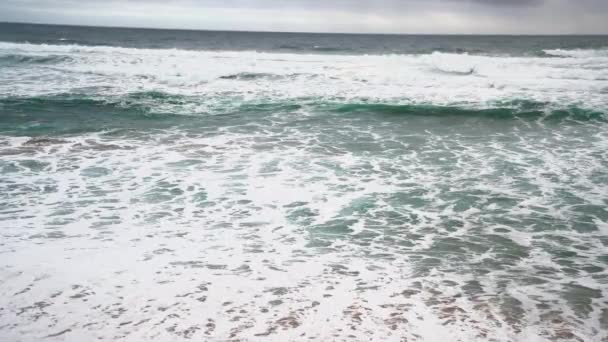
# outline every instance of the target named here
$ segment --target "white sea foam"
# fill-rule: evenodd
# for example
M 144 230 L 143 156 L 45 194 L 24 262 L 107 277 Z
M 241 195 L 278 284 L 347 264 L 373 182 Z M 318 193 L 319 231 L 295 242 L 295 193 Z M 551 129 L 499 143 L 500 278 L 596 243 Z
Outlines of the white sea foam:
M 0 43 L 0 55 L 17 54 L 40 56 L 67 55 L 70 59 L 56 64 L 7 70 L 0 77 L 0 96 L 36 96 L 66 93 L 87 93 L 94 89 L 97 96 L 122 95 L 136 92 L 157 91 L 180 95 L 205 97 L 207 105 L 227 97 L 244 101 L 255 99 L 268 101 L 289 99 L 312 98 L 330 101 L 367 101 L 402 104 L 463 105 L 473 107 L 486 107 L 513 100 L 528 100 L 554 104 L 562 107 L 575 105 L 591 109 L 606 109 L 608 98 L 604 93 L 608 83 L 608 55 L 599 50 L 562 52 L 573 58 L 515 57 L 438 53 L 423 55 L 348 56 L 334 55 L 286 54 L 252 52 L 165 50 L 69 45 L 40 45 L 16 43 Z M 238 77 L 238 75 L 268 75 L 272 77 Z
M 608 338 L 605 322 L 606 262 L 598 257 L 606 255 L 608 134 L 603 123 L 588 121 L 553 126 L 540 121 L 455 119 L 392 117 L 314 113 L 303 109 L 285 113 L 254 114 L 241 120 L 199 127 L 69 134 L 60 139 L 0 136 L 0 339 L 15 341 L 112 339 L 122 341 L 240 340 L 247 341 L 355 340 L 418 341 L 601 341 Z M 605 58 L 518 58 L 441 54 L 414 56 L 341 56 L 133 49 L 0 43 L 1 54 L 69 55 L 72 59 L 55 65 L 11 69 L 0 76 L 2 95 L 30 96 L 85 90 L 101 97 L 151 90 L 221 100 L 242 98 L 262 101 L 317 96 L 335 101 L 369 100 L 483 106 L 493 101 L 528 98 L 566 105 L 570 102 L 605 109 L 606 99 L 596 93 L 602 84 L 593 68 L 606 62 Z M 33 82 L 36 74 L 48 83 Z
M 549 55 L 555 56 L 577 58 L 587 58 L 608 57 L 608 49 L 548 49 L 543 51 Z
M 589 291 L 603 287 L 600 278 L 569 274 L 551 250 L 556 249 L 577 253 L 581 261 L 606 273 L 603 264 L 592 261 L 603 249 L 601 241 L 607 223 L 597 218 L 598 231 L 577 233 L 571 229 L 537 230 L 525 221 L 547 212 L 556 223 L 568 225 L 576 208 L 561 205 L 560 190 L 591 203 L 603 201 L 607 188 L 591 180 L 603 167 L 596 157 L 608 140 L 603 132 L 588 149 L 569 149 L 573 141 L 557 132 L 543 139 L 522 133 L 514 143 L 504 143 L 500 134 L 491 136 L 489 144 L 471 144 L 464 136 L 417 135 L 424 143 L 413 147 L 417 153 L 398 155 L 317 152 L 325 133 L 286 130 L 240 133 L 237 126 L 228 128 L 209 137 L 177 132 L 156 133 L 144 140 L 93 134 L 35 146 L 25 138 L 6 138 L 1 141 L 2 167 L 10 182 L 1 184 L 4 204 L 0 213 L 2 232 L 2 308 L 0 322 L 5 338 L 29 341 L 59 333 L 58 340 L 77 341 L 84 338 L 117 336 L 118 340 L 180 340 L 185 337 L 219 340 L 234 338 L 284 341 L 312 337 L 323 341 L 341 338 L 428 341 L 448 338 L 463 341 L 548 341 L 571 334 L 585 340 L 601 339 L 601 298 L 589 301 L 589 319 L 580 319 L 588 310 L 564 299 L 570 291 Z M 380 131 L 345 128 L 343 132 L 380 145 L 403 139 Z M 423 259 L 433 260 L 438 244 L 468 241 L 472 247 L 462 251 L 446 249 L 436 265 L 420 269 Z M 503 162 L 519 166 L 518 176 L 538 191 L 529 192 L 509 176 L 500 177 Z M 478 208 L 463 208 L 449 195 L 464 192 L 475 194 Z M 434 165 L 440 153 L 459 169 L 449 174 Z M 501 236 L 488 250 L 478 251 L 476 239 Z M 306 246 L 317 240 L 330 241 L 325 251 Z M 415 202 L 394 202 L 394 194 L 408 194 Z M 463 223 L 456 230 L 445 230 L 446 219 Z M 481 276 L 462 266 L 467 265 L 489 271 Z M 492 265 L 492 260 L 515 261 L 511 266 Z M 517 224 L 497 223 L 501 214 Z M 512 260 L 503 253 L 524 253 Z M 568 246 L 558 244 L 559 238 L 571 241 Z M 501 198 L 518 203 L 506 207 Z M 268 149 L 266 140 L 278 142 Z

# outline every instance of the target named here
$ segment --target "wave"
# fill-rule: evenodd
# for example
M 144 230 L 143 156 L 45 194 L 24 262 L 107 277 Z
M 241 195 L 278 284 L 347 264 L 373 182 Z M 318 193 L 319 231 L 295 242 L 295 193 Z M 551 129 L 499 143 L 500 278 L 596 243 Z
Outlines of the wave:
M 240 73 L 232 74 L 221 76 L 220 75 L 219 79 L 224 80 L 233 80 L 248 81 L 264 79 L 265 80 L 272 80 L 291 79 L 300 76 L 307 76 L 304 74 L 299 73 L 287 74 L 283 75 L 271 73 L 242 72 Z M 312 77 L 315 75 L 307 75 Z
M 181 96 L 178 104 L 146 100 L 155 105 L 154 112 L 203 112 L 204 108 L 218 99 L 276 102 L 307 98 L 356 102 L 363 98 L 372 103 L 422 103 L 443 106 L 465 103 L 475 108 L 486 108 L 496 102 L 519 98 L 543 102 L 555 102 L 560 108 L 581 106 L 602 111 L 608 108 L 608 99 L 603 94 L 608 76 L 608 57 L 581 58 L 498 57 L 436 52 L 428 55 L 358 55 L 275 53 L 244 51 L 219 51 L 161 50 L 111 47 L 104 46 L 84 47 L 76 45 L 42 45 L 15 43 L 0 43 L 0 58 L 5 58 L 1 66 L 8 66 L 0 72 L 0 97 L 38 97 L 56 94 L 81 94 L 96 98 L 128 98 L 129 94 L 154 90 Z M 49 63 L 42 74 L 37 67 L 16 69 L 10 69 L 10 63 Z
M 343 102 L 318 99 L 295 99 L 287 101 L 229 101 L 199 97 L 183 96 L 154 91 L 133 93 L 123 96 L 97 98 L 84 95 L 63 95 L 22 98 L 17 97 L 0 99 L 0 113 L 14 115 L 44 113 L 68 114 L 82 116 L 108 116 L 125 115 L 150 119 L 166 119 L 173 116 L 185 117 L 230 114 L 289 112 L 302 111 L 323 115 L 322 113 L 350 115 L 358 114 L 371 115 L 437 116 L 444 117 L 474 117 L 494 119 L 555 120 L 598 121 L 607 122 L 608 118 L 605 112 L 574 106 L 560 107 L 553 103 L 524 100 L 516 100 L 495 103 L 482 108 L 469 105 L 449 105 L 382 103 L 367 103 L 363 101 L 353 101 Z
M 263 50 L 262 53 L 288 53 L 334 55 L 351 55 L 360 53 L 364 55 L 430 55 L 437 53 L 460 55 L 485 56 L 492 57 L 528 57 L 561 58 L 567 57 L 572 58 L 585 58 L 608 57 L 608 48 L 604 47 L 581 49 L 544 49 L 524 51 L 515 50 L 511 51 L 496 51 L 472 47 L 467 48 L 438 46 L 407 50 L 392 49 L 388 48 L 377 52 L 371 51 L 358 51 L 351 47 L 345 47 L 326 45 L 314 45 L 278 44 L 271 49 Z M 24 49 L 34 51 L 40 51 L 53 50 L 65 52 L 92 52 L 110 49 L 117 51 L 177 51 L 193 53 L 202 52 L 255 52 L 259 50 L 253 48 L 249 50 L 229 50 L 197 48 L 178 49 L 171 47 L 146 46 L 142 47 L 110 45 L 67 38 L 59 38 L 38 43 L 4 41 L 0 41 L 0 49 Z
M 165 116 L 178 113 L 177 109 L 196 100 L 190 98 L 156 91 L 147 92 L 137 92 L 120 96 L 90 96 L 82 94 L 63 94 L 35 97 L 9 97 L 0 99 L 0 112 L 9 115 L 35 115 L 39 113 L 56 113 L 51 115 L 74 114 L 79 116 L 102 115 L 112 116 L 116 114 L 136 116 L 140 115 L 148 117 L 157 116 Z
M 188 116 L 180 115 L 174 115 L 168 111 L 163 113 L 154 108 L 157 103 L 175 101 L 171 95 L 154 92 L 143 94 L 133 94 L 127 98 L 99 99 L 84 96 L 64 95 L 24 98 L 8 98 L 0 99 L 0 132 L 4 134 L 22 136 L 41 136 L 63 134 L 78 134 L 90 132 L 111 131 L 121 131 L 155 129 L 161 129 L 181 124 L 186 126 L 191 120 Z
M 557 108 L 551 104 L 525 100 L 516 100 L 509 102 L 495 104 L 495 107 L 481 108 L 474 108 L 463 106 L 412 105 L 386 104 L 378 104 L 354 103 L 338 105 L 334 105 L 333 111 L 346 114 L 353 113 L 370 113 L 394 115 L 437 116 L 465 116 L 486 118 L 503 119 L 559 120 L 566 119 L 581 121 L 597 120 L 604 121 L 608 119 L 604 113 L 594 110 L 571 106 L 563 108 Z
M 608 49 L 547 49 L 542 51 L 544 55 L 549 57 L 572 58 L 597 58 L 608 57 Z
M 467 68 L 463 70 L 447 70 L 440 67 L 435 67 L 434 66 L 433 71 L 444 74 L 458 76 L 467 76 L 472 75 L 476 72 L 474 67 Z
M 39 56 L 35 55 L 9 54 L 0 56 L 0 63 L 19 64 L 49 64 L 64 63 L 73 61 L 73 57 L 62 55 L 43 55 Z
M 167 95 L 155 92 L 151 92 L 145 95 L 136 94 L 120 99 L 103 99 L 74 95 L 61 95 L 37 97 L 17 97 L 0 99 L 0 112 L 21 114 L 26 113 L 34 113 L 46 111 L 51 112 L 58 112 L 69 111 L 76 112 L 81 111 L 90 113 L 104 110 L 109 113 L 124 109 L 134 113 L 138 112 L 143 113 L 147 112 L 146 99 L 157 99 L 163 101 L 169 96 Z
M 298 45 L 284 44 L 280 44 L 275 48 L 279 50 L 302 52 L 315 53 L 340 53 L 351 54 L 356 51 L 352 48 L 342 47 L 325 46 L 317 45 L 312 46 L 306 45 Z
M 303 49 L 299 46 L 295 45 L 284 44 L 282 44 L 278 46 L 278 49 L 293 50 L 300 50 Z
M 251 80 L 267 78 L 281 78 L 281 76 L 279 75 L 268 73 L 267 73 L 242 72 L 244 73 L 231 74 L 231 75 L 220 76 L 219 79 L 232 80 Z
M 350 52 L 353 50 L 349 48 L 344 48 L 328 46 L 313 46 L 313 48 L 315 51 L 324 52 Z
M 263 54 L 281 53 L 281 49 L 284 53 L 313 54 L 318 53 L 325 56 L 329 52 L 335 52 L 331 55 L 342 55 L 351 56 L 357 52 L 353 48 L 317 45 L 313 46 L 303 46 L 284 44 L 278 45 L 274 51 L 260 51 L 255 49 L 247 50 L 217 50 L 195 49 L 178 49 L 170 47 L 127 47 L 98 44 L 89 44 L 85 42 L 70 39 L 50 41 L 44 43 L 12 42 L 0 41 L 0 49 L 14 49 L 24 51 L 41 52 L 46 51 L 69 52 L 100 52 L 104 51 L 133 52 L 139 51 L 146 52 L 170 51 L 178 53 L 199 53 L 203 52 L 214 53 L 222 52 L 239 54 L 237 53 L 257 52 Z M 429 49 L 422 49 L 406 52 L 407 51 L 389 50 L 375 54 L 369 52 L 362 55 L 393 55 L 402 56 L 442 54 L 455 55 L 464 55 L 492 57 L 602 57 L 608 57 L 608 49 L 604 48 L 596 49 L 549 49 L 534 51 L 523 54 L 493 53 L 479 49 L 448 48 L 436 47 Z

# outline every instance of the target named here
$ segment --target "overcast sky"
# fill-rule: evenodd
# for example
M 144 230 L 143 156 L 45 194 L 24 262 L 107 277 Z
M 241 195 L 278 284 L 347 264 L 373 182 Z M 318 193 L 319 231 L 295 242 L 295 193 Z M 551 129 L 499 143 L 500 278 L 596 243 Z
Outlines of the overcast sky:
M 454 33 L 477 34 L 502 33 L 527 34 L 543 33 L 552 34 L 575 33 L 608 33 L 608 0 L 370 0 L 0 0 L 0 21 L 140 27 L 229 30 L 389 33 Z

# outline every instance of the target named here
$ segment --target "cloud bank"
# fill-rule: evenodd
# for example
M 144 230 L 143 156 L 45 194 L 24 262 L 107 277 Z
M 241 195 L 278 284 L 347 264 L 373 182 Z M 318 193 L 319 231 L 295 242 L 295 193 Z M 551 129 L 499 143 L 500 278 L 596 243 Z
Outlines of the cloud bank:
M 373 1 L 355 0 L 171 0 L 4 0 L 0 5 L 0 21 L 86 25 L 195 29 L 228 30 L 330 32 L 383 33 L 520 34 L 608 34 L 608 1 L 602 0 L 380 0 Z

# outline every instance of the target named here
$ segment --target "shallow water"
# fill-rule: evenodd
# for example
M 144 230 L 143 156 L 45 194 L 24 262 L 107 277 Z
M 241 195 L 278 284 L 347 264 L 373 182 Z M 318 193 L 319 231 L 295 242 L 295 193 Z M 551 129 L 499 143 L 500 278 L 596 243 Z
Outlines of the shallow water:
M 11 341 L 104 339 L 126 341 L 233 340 L 558 341 L 608 341 L 608 252 L 608 132 L 606 128 L 608 54 L 597 45 L 535 54 L 414 53 L 365 55 L 341 52 L 219 51 L 212 49 L 152 49 L 148 47 L 91 46 L 87 45 L 13 41 L 0 43 L 0 334 Z M 471 46 L 485 45 L 483 38 L 468 37 Z M 283 37 L 263 38 L 278 46 L 285 42 Z

